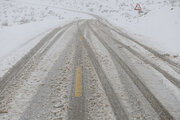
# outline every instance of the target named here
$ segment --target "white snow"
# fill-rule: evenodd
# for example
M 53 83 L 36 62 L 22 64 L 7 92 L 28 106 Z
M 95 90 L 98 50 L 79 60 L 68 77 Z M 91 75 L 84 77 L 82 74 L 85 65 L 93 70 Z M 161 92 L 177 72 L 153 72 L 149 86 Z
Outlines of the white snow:
M 179 48 L 180 42 L 180 7 L 175 7 L 172 11 L 170 6 L 166 6 L 161 8 L 160 9 L 154 10 L 150 12 L 146 15 L 138 18 L 133 19 L 133 22 L 129 23 L 125 22 L 115 22 L 113 23 L 118 24 L 127 29 L 130 30 L 131 33 L 135 33 L 141 35 L 146 36 L 146 38 L 141 38 L 141 42 L 143 42 L 149 46 L 159 50 L 167 52 L 173 54 L 180 54 L 180 46 Z
M 43 57 L 40 63 L 41 64 L 38 64 L 34 71 L 32 71 L 31 75 L 29 78 L 25 79 L 23 78 L 27 76 L 25 75 L 22 79 L 22 84 L 17 88 L 13 90 L 11 94 L 7 93 L 9 92 L 7 89 L 6 93 L 7 92 L 5 97 L 6 103 L 7 101 L 6 99 L 9 99 L 9 96 L 14 96 L 12 101 L 11 101 L 4 107 L 9 108 L 8 113 L 9 114 L 4 114 L 0 115 L 0 120 L 18 120 L 21 116 L 21 115 L 26 109 L 30 103 L 29 102 L 36 93 L 37 93 L 39 86 L 43 84 L 43 81 L 52 67 L 54 63 L 62 53 L 68 44 L 68 42 L 72 40 L 71 36 L 63 35 L 66 34 L 69 32 L 73 32 L 73 30 L 74 29 L 70 28 L 62 35 L 64 37 L 60 37 L 52 47 L 51 49 L 47 51 L 47 52 Z M 61 92 L 59 93 L 63 94 L 65 93 Z M 74 55 L 72 53 L 72 55 L 70 57 Z M 73 59 L 71 58 L 70 58 L 68 59 Z M 16 85 L 17 84 L 13 85 L 16 86 Z M 64 41 L 63 43 L 61 42 Z M 10 107 L 7 106 L 12 106 Z M 66 42 L 65 40 L 66 38 Z
M 56 21 L 53 26 L 53 24 L 49 26 L 45 25 L 52 21 L 50 18 L 49 20 L 41 22 L 41 25 L 40 22 L 31 23 L 20 25 L 16 25 L 12 27 L 8 27 L 1 29 L 0 30 L 0 43 L 1 41 L 0 48 L 0 77 L 4 75 L 9 69 L 10 68 L 15 64 L 25 55 L 41 40 L 44 36 L 52 30 L 52 28 L 60 24 Z M 62 25 L 66 23 L 68 22 L 63 22 Z M 36 29 L 33 28 L 36 26 Z
M 87 15 L 83 15 L 79 13 L 70 12 L 65 10 L 54 8 L 48 8 L 47 6 L 32 4 L 26 3 L 26 1 L 25 0 L 20 2 L 18 1 L 11 0 L 7 1 L 6 0 L 2 0 L 0 3 L 0 67 L 0 77 L 1 77 L 15 64 L 35 46 L 45 35 L 53 29 L 66 24 L 72 21 L 79 19 L 84 19 L 91 18 L 91 17 Z
M 69 14 L 63 14 L 58 12 L 61 8 L 66 8 L 76 10 L 84 11 L 99 15 L 107 19 L 115 25 L 125 29 L 128 33 L 132 33 L 136 34 L 137 39 L 149 46 L 162 51 L 175 55 L 180 54 L 179 40 L 180 38 L 180 1 L 178 0 L 131 0 L 133 1 L 125 0 L 120 1 L 116 0 L 85 0 L 87 1 L 81 0 L 40 0 L 33 0 L 29 1 L 23 0 L 10 0 L 9 3 L 12 6 L 17 5 L 15 6 L 24 11 L 16 18 L 10 17 L 6 21 L 3 16 L 1 23 L 5 23 L 11 19 L 15 19 L 16 23 L 18 22 L 18 18 L 21 22 L 24 21 L 31 21 L 28 19 L 37 20 L 41 20 L 49 16 L 54 16 L 60 18 L 66 18 L 67 15 L 69 16 Z M 134 9 L 137 3 L 141 5 L 143 13 L 139 16 Z M 12 17 L 10 10 L 4 10 L 4 16 L 8 16 L 10 12 Z M 28 14 L 22 14 L 27 12 L 28 10 L 31 16 Z M 19 11 L 15 9 L 16 16 Z M 76 16 L 73 12 L 71 16 Z M 27 10 L 24 8 L 28 6 Z
M 34 22 L 21 25 L 15 25 L 12 27 L 5 27 L 1 29 L 0 30 L 0 38 L 1 42 L 0 47 L 0 57 L 4 57 L 6 55 L 19 48 L 23 45 L 27 43 L 25 42 L 29 42 L 31 41 L 30 39 L 34 37 L 32 36 L 36 36 L 56 26 L 58 26 L 58 22 L 51 18 L 46 21 L 38 22 Z M 46 27 L 47 22 L 48 23 L 50 22 L 54 23 Z M 52 21 L 53 20 L 55 21 Z

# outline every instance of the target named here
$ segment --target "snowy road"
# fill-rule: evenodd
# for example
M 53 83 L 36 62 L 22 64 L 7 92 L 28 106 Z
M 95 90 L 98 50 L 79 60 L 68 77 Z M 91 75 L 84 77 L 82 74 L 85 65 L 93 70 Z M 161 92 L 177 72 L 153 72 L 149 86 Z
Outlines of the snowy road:
M 134 39 L 118 30 L 109 24 L 105 24 L 99 20 L 80 20 L 54 30 L 41 40 L 39 44 L 25 57 L 18 63 L 14 67 L 0 82 L 0 120 L 86 120 L 180 120 L 180 65 L 174 61 L 160 54 L 154 50 L 134 40 Z

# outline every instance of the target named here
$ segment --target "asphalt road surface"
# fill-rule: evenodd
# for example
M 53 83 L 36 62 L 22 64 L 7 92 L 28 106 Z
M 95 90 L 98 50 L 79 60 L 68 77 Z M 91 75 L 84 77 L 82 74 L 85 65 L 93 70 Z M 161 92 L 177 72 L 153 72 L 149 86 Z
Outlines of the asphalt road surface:
M 99 20 L 80 20 L 61 27 L 57 28 L 49 33 L 18 63 L 0 80 L 0 120 L 180 120 L 180 65 L 174 61 L 143 44 L 137 41 L 125 33 Z

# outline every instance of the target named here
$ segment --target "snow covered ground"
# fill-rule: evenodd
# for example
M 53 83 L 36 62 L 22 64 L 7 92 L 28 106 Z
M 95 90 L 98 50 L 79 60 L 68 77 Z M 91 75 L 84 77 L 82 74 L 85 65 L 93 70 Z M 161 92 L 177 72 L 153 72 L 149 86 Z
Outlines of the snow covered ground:
M 39 36 L 43 37 L 40 35 L 58 26 L 60 26 L 68 22 L 79 19 L 87 19 L 92 17 L 84 14 L 67 11 L 62 8 L 89 12 L 100 16 L 106 19 L 112 23 L 116 26 L 124 30 L 125 32 L 133 34 L 136 39 L 153 48 L 168 54 L 173 57 L 179 58 L 180 52 L 180 0 L 114 0 L 60 0 L 30 0 L 32 1 L 24 0 L 1 0 L 0 5 L 0 66 L 1 64 L 0 72 L 5 71 L 9 68 L 14 64 L 34 46 L 40 39 L 34 39 L 35 37 Z M 134 8 L 138 2 L 141 5 L 143 13 L 139 15 L 134 9 Z M 29 47 L 24 47 L 24 49 L 19 49 L 27 43 Z

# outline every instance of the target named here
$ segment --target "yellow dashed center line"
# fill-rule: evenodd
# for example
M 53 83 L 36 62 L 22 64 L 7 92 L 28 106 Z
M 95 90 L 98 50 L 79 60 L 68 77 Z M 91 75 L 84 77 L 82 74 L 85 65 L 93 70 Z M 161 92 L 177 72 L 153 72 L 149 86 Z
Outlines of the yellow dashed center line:
M 81 34 L 80 36 L 80 40 L 83 40 L 83 36 Z
M 82 95 L 82 76 L 81 67 L 77 67 L 76 70 L 76 76 L 75 89 L 75 97 L 81 97 Z

